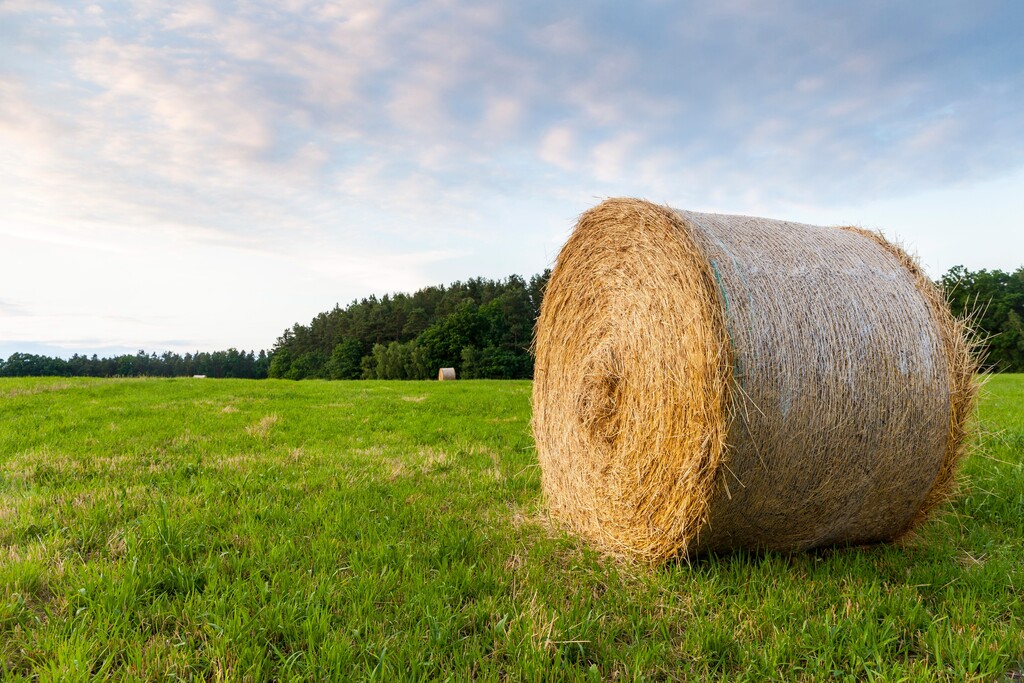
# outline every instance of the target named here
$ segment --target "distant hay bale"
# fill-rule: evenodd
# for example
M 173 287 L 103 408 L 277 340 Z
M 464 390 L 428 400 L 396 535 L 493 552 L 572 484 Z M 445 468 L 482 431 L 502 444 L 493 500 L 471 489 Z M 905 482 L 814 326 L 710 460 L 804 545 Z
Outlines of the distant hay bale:
M 447 368 L 440 368 L 438 372 L 438 381 L 455 380 L 456 378 L 456 373 L 454 368 L 449 367 Z
M 658 562 L 674 556 L 740 548 L 786 550 L 890 540 L 904 534 L 950 494 L 976 392 L 973 375 L 976 368 L 961 324 L 952 317 L 939 291 L 909 256 L 879 236 L 856 228 L 830 228 L 756 218 L 678 211 L 637 200 L 615 198 L 585 213 L 561 252 L 548 283 L 537 328 L 533 421 L 545 495 L 553 517 L 603 550 Z

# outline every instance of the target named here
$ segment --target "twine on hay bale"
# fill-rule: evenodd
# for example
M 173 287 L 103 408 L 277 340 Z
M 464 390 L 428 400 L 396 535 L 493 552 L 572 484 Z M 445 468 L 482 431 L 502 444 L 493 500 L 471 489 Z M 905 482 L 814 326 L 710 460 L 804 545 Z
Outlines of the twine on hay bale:
M 449 367 L 447 368 L 440 368 L 438 372 L 438 381 L 452 380 L 456 380 L 456 373 L 454 368 Z
M 545 495 L 553 517 L 603 550 L 656 562 L 676 556 L 738 548 L 787 550 L 891 540 L 907 532 L 950 495 L 976 393 L 975 365 L 962 324 L 953 318 L 937 288 L 907 254 L 881 237 L 857 228 L 829 228 L 750 217 L 685 212 L 630 199 L 613 199 L 585 213 L 559 255 L 545 293 L 535 339 L 534 427 Z

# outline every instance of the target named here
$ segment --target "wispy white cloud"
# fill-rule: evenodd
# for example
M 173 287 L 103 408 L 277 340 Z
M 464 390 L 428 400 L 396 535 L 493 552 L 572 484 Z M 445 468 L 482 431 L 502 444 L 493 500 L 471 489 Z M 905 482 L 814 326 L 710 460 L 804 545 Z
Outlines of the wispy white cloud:
M 14 318 L 29 315 L 28 310 L 23 306 L 17 302 L 0 298 L 0 317 Z
M 578 158 L 575 153 L 574 146 L 576 135 L 572 129 L 564 125 L 558 125 L 551 128 L 543 137 L 540 143 L 539 153 L 541 160 L 567 170 L 573 169 L 576 165 Z

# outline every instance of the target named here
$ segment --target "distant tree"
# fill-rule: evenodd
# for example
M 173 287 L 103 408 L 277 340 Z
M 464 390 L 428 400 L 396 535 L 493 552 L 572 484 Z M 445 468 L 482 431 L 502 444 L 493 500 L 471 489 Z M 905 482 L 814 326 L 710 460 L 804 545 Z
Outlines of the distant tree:
M 100 359 L 95 353 L 90 357 L 80 354 L 74 354 L 67 360 L 32 354 L 15 353 L 6 361 L 0 360 L 0 376 L 78 376 L 109 377 L 113 376 L 132 377 L 140 376 L 163 377 L 186 376 L 194 374 L 206 374 L 213 377 L 266 378 L 270 363 L 269 356 L 262 350 L 258 358 L 255 353 L 231 348 L 225 351 L 186 353 L 184 357 L 172 352 L 166 352 L 160 355 L 139 350 L 136 354 L 126 354 Z
M 269 378 L 285 378 L 289 373 L 291 366 L 291 353 L 287 347 L 277 349 L 273 354 L 269 365 L 268 374 Z
M 462 376 L 467 379 L 479 378 L 502 379 L 508 379 L 528 377 L 532 376 L 532 359 L 528 354 L 516 352 L 494 346 L 489 346 L 483 349 L 471 347 L 463 348 L 461 362 Z
M 387 344 L 375 344 L 370 354 L 362 359 L 361 367 L 362 371 L 361 376 L 365 379 L 428 379 L 435 372 L 429 359 L 426 349 L 415 340 L 403 343 L 394 341 Z
M 461 350 L 467 347 L 480 345 L 488 322 L 471 299 L 461 302 L 454 312 L 435 323 L 419 337 L 420 341 L 427 350 L 431 364 L 437 367 L 456 367 L 461 365 Z
M 295 359 L 284 378 L 297 380 L 306 379 L 314 379 L 323 377 L 323 370 L 327 360 L 327 356 L 323 351 L 315 350 L 311 350 L 302 354 Z
M 977 333 L 981 355 L 988 369 L 995 371 L 1024 372 L 1024 266 L 1012 273 L 996 270 L 969 271 L 962 266 L 954 266 L 939 280 L 954 315 L 968 319 Z
M 440 366 L 461 368 L 468 357 L 472 377 L 531 377 L 533 361 L 530 349 L 534 328 L 550 269 L 527 280 L 514 274 L 503 280 L 475 278 L 446 285 L 426 287 L 411 294 L 391 294 L 380 297 L 370 296 L 316 315 L 309 325 L 295 324 L 281 335 L 273 348 L 268 373 L 270 377 L 383 378 L 427 378 L 435 376 Z M 294 366 L 304 357 L 301 369 Z
M 529 285 L 529 292 L 534 321 L 538 318 L 540 313 L 540 308 L 544 292 L 551 275 L 551 268 L 544 270 L 541 274 L 535 275 L 531 278 Z
M 40 355 L 16 352 L 10 355 L 2 367 L 3 376 L 13 377 L 18 376 L 69 376 L 70 370 L 67 361 L 60 358 L 52 358 Z
M 533 367 L 530 345 L 543 294 L 552 271 L 547 270 L 526 280 L 515 274 L 503 280 L 476 278 L 421 289 L 413 293 L 370 296 L 316 315 L 308 326 L 297 323 L 283 332 L 269 352 L 242 351 L 233 347 L 222 351 L 150 354 L 143 351 L 104 358 L 76 354 L 68 361 L 29 354 L 13 354 L 8 360 L 0 359 L 0 375 L 183 376 L 202 374 L 212 377 L 305 379 L 310 378 L 351 379 L 360 377 L 390 379 L 427 379 L 435 376 L 439 367 L 455 367 L 463 377 L 498 378 L 531 378 Z M 1020 329 L 1020 310 L 1016 319 L 1007 315 L 999 319 L 1007 358 L 1019 358 L 1022 352 L 1011 350 L 1024 335 Z
M 253 379 L 263 379 L 267 378 L 269 373 L 270 359 L 266 351 L 261 349 L 254 364 L 253 371 Z
M 402 328 L 402 336 L 408 339 L 414 338 L 426 330 L 429 326 L 429 318 L 424 308 L 418 307 L 411 310 L 408 315 Z
M 359 340 L 353 337 L 344 337 L 342 341 L 335 345 L 326 367 L 326 374 L 329 379 L 355 379 L 360 377 L 361 371 L 361 362 L 363 354 L 363 345 Z

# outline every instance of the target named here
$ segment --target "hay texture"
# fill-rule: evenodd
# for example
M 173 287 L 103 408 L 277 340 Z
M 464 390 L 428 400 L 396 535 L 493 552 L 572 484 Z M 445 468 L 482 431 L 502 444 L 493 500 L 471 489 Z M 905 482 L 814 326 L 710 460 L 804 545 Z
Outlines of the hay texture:
M 615 198 L 585 213 L 559 255 L 544 298 L 535 338 L 534 429 L 546 498 L 553 517 L 603 550 L 656 562 L 676 556 L 734 549 L 796 550 L 835 544 L 859 544 L 893 539 L 907 532 L 950 493 L 976 391 L 973 379 L 975 365 L 961 324 L 952 317 L 940 293 L 910 257 L 878 235 L 855 228 L 830 228 L 757 218 L 678 211 L 637 200 Z
M 456 373 L 454 368 L 447 367 L 449 368 L 440 368 L 438 372 L 438 381 L 450 381 L 456 379 Z

